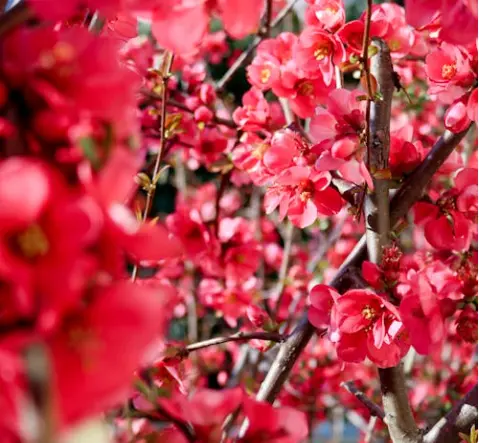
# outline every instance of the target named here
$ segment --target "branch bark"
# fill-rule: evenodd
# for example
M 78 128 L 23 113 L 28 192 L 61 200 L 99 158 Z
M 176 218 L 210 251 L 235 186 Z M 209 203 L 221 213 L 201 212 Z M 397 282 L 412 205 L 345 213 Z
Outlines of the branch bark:
M 386 43 L 379 39 L 375 39 L 373 43 L 377 51 L 371 60 L 371 73 L 376 80 L 380 97 L 371 102 L 370 120 L 365 123 L 370 126 L 370 139 L 371 143 L 368 150 L 368 160 L 369 170 L 373 178 L 374 190 L 367 196 L 364 210 L 366 223 L 366 238 L 369 260 L 380 266 L 384 248 L 388 246 L 390 233 L 389 168 L 390 130 L 391 108 L 394 89 L 393 75 L 394 73 L 389 49 Z M 388 427 L 390 436 L 394 443 L 417 443 L 422 440 L 422 436 L 415 422 L 408 398 L 403 367 L 401 364 L 395 367 L 378 369 L 385 415 L 384 421 Z
M 478 422 L 478 387 L 477 385 L 467 393 L 461 401 L 457 403 L 451 411 L 444 417 L 440 419 L 424 437 L 424 443 L 460 443 L 461 439 L 458 434 L 461 432 L 468 435 L 472 426 L 475 425 L 477 430 Z
M 183 350 L 188 353 L 208 347 L 230 342 L 245 341 L 255 339 L 276 342 L 283 342 L 286 337 L 278 333 L 268 332 L 259 331 L 261 332 L 239 332 L 239 333 L 224 337 L 218 337 L 199 342 L 186 346 Z
M 355 382 L 344 382 L 340 384 L 359 400 L 370 412 L 372 417 L 378 417 L 384 420 L 385 414 L 381 407 L 368 398 L 363 392 L 358 389 L 354 383 Z

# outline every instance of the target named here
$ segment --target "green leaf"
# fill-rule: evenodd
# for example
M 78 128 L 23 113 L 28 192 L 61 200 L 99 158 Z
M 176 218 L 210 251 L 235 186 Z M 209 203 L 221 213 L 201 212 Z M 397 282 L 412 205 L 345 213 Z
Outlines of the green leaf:
M 90 162 L 95 169 L 99 169 L 100 165 L 100 161 L 98 157 L 96 147 L 96 143 L 92 137 L 82 137 L 78 142 L 81 149 L 84 155 Z

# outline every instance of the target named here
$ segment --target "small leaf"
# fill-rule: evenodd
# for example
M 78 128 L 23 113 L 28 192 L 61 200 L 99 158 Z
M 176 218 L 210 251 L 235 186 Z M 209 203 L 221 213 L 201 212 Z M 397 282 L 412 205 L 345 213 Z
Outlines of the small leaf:
M 369 76 L 371 87 L 371 93 L 373 97 L 377 93 L 378 87 L 378 86 L 377 82 L 375 78 L 371 73 Z M 360 79 L 360 83 L 364 91 L 365 91 L 369 94 L 368 86 L 367 77 L 364 71 L 362 71 Z
M 84 155 L 90 162 L 95 169 L 98 169 L 100 165 L 99 157 L 98 157 L 96 149 L 96 143 L 92 137 L 83 137 L 79 139 L 79 144 L 82 151 Z
M 159 171 L 153 179 L 153 185 L 155 185 L 156 186 L 160 178 L 164 172 L 170 168 L 170 165 L 164 165 Z
M 151 185 L 151 180 L 149 176 L 145 173 L 144 172 L 140 172 L 135 176 L 134 181 L 144 189 L 147 190 Z
M 379 52 L 379 48 L 375 45 L 369 45 L 368 50 L 368 58 L 369 58 L 375 55 Z
M 229 159 L 225 156 L 226 157 L 223 157 L 219 160 L 215 162 L 209 167 L 209 171 L 218 173 L 225 174 L 232 170 L 234 166 Z
M 181 113 L 172 113 L 174 114 L 169 114 L 166 116 L 165 127 L 165 136 L 168 140 L 169 139 L 183 131 L 180 127 L 182 120 L 183 117 Z

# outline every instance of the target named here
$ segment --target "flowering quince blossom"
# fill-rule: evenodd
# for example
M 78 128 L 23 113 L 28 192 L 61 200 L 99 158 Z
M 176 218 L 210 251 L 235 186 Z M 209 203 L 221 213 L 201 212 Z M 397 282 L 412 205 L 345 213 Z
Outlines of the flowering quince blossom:
M 398 310 L 382 296 L 368 290 L 350 290 L 342 295 L 324 285 L 319 285 L 312 289 L 310 296 L 312 308 L 309 313 L 309 319 L 316 327 L 322 328 L 327 324 L 331 341 L 335 344 L 338 357 L 345 361 L 354 362 L 362 362 L 366 357 L 381 367 L 388 367 L 396 365 L 409 349 L 409 342 Z
M 302 8 L 287 0 L 74 0 L 70 1 L 26 0 L 0 16 L 0 405 L 0 443 L 78 440 L 77 426 L 91 420 L 107 428 L 111 443 L 149 442 L 194 443 L 303 443 L 313 439 L 334 420 L 357 426 L 355 441 L 401 441 L 402 415 L 413 416 L 416 428 L 437 430 L 449 410 L 460 410 L 477 387 L 478 234 L 477 121 L 477 0 L 429 0 L 364 4 L 361 11 L 342 0 L 306 0 Z M 439 428 L 439 441 L 475 440 L 475 418 L 465 419 L 461 436 L 448 434 L 449 427 Z M 362 398 L 383 406 L 386 418 L 364 432 L 372 413 Z M 397 376 L 403 357 L 408 371 L 407 388 Z M 390 221 L 382 210 L 390 193 Z

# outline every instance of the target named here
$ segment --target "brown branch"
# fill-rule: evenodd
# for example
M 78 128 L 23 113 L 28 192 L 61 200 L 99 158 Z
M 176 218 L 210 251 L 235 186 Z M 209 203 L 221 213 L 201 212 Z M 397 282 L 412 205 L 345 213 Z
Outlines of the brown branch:
M 188 345 L 184 349 L 187 355 L 191 352 L 206 348 L 207 347 L 214 346 L 225 343 L 230 342 L 238 342 L 251 340 L 255 339 L 260 340 L 275 342 L 283 342 L 286 337 L 278 333 L 260 331 L 258 332 L 239 332 L 235 334 L 228 336 L 222 337 L 218 337 L 210 339 Z M 180 353 L 183 351 L 181 349 Z
M 19 3 L 5 13 L 1 15 L 0 20 L 0 36 L 3 36 L 15 29 L 18 26 L 26 22 L 34 17 L 33 11 L 28 5 L 26 1 L 22 1 L 24 2 Z
M 227 185 L 231 177 L 233 169 L 228 172 L 221 174 L 220 184 L 218 190 L 216 194 L 215 205 L 215 217 L 213 221 L 213 231 L 217 237 L 218 236 L 219 230 L 220 215 L 221 205 L 221 200 L 224 195 Z
M 424 437 L 424 443 L 459 443 L 462 441 L 459 435 L 460 432 L 469 435 L 471 427 L 475 425 L 477 430 L 478 424 L 478 388 L 477 383 L 454 407 L 446 416 L 440 419 Z
M 409 209 L 422 195 L 432 177 L 449 155 L 465 136 L 467 131 L 457 134 L 447 133 L 438 140 L 426 158 L 415 170 L 391 200 L 391 226 L 395 225 L 400 219 L 406 215 Z M 316 330 L 308 321 L 306 312 L 292 333 L 281 346 L 278 354 L 258 393 L 257 399 L 273 402 L 287 378 L 292 368 Z M 363 236 L 336 274 L 330 286 L 340 291 L 347 289 L 350 282 L 348 278 L 349 270 L 358 266 L 366 257 L 367 250 L 365 236 Z
M 399 365 L 391 368 L 379 369 L 379 375 L 384 408 L 386 415 L 384 422 L 387 424 L 391 438 L 394 443 L 418 443 L 422 441 L 422 433 L 417 427 L 410 407 L 407 393 L 406 382 L 402 362 Z
M 365 121 L 366 119 L 365 138 L 368 160 L 368 169 L 370 169 L 369 165 L 370 157 L 370 105 L 373 99 L 373 95 L 371 78 L 369 64 L 369 55 L 370 33 L 372 9 L 372 0 L 367 0 L 367 5 L 365 21 L 365 28 L 363 36 L 362 49 L 362 56 L 361 60 L 362 66 L 362 75 L 365 75 L 367 89 L 366 112 Z
M 267 0 L 266 4 L 265 19 L 263 33 L 264 37 L 269 38 L 271 33 L 272 16 L 273 12 L 273 0 Z
M 341 385 L 343 387 L 349 392 L 357 398 L 370 412 L 371 416 L 378 417 L 384 420 L 385 414 L 381 407 L 371 400 L 361 391 L 357 387 L 353 381 L 348 382 L 342 382 Z
M 215 88 L 216 90 L 220 90 L 224 88 L 224 87 L 249 58 L 260 43 L 264 36 L 261 32 L 259 36 L 258 34 L 253 41 L 243 53 L 237 58 L 233 64 L 218 82 L 216 83 Z M 291 0 L 279 13 L 276 17 L 271 24 L 271 29 L 277 26 L 287 16 L 294 6 L 297 0 Z
M 276 317 L 280 307 L 282 298 L 284 291 L 291 253 L 294 231 L 294 225 L 288 220 L 285 232 L 284 239 L 284 245 L 282 261 L 280 267 L 278 275 L 278 281 L 276 286 L 274 290 L 274 295 L 276 298 L 276 302 L 273 311 L 273 316 Z
M 37 443 L 51 443 L 54 441 L 55 425 L 54 408 L 52 390 L 52 373 L 51 362 L 48 354 L 44 346 L 38 343 L 33 343 L 26 349 L 24 357 L 27 381 L 30 394 L 37 420 L 39 425 L 33 440 Z
M 394 89 L 393 70 L 389 49 L 386 43 L 376 38 L 374 44 L 377 49 L 376 54 L 372 57 L 371 74 L 375 77 L 381 97 L 371 103 L 371 108 L 369 125 L 371 129 L 368 156 L 368 162 L 369 170 L 373 178 L 374 191 L 367 197 L 364 212 L 366 223 L 366 242 L 370 261 L 380 266 L 384 249 L 389 243 L 390 226 L 389 191 L 389 160 L 391 108 Z M 387 425 L 391 439 L 396 443 L 417 443 L 422 440 L 422 436 L 415 422 L 408 398 L 403 367 L 400 363 L 397 367 L 378 369 L 385 414 L 384 421 Z
M 370 102 L 370 119 L 369 123 L 370 133 L 370 141 L 368 153 L 368 160 L 369 170 L 373 178 L 374 190 L 366 199 L 365 215 L 368 250 L 370 260 L 377 264 L 381 262 L 382 249 L 389 241 L 390 222 L 389 217 L 389 180 L 390 176 L 389 167 L 390 131 L 391 107 L 394 89 L 393 78 L 393 69 L 389 49 L 386 43 L 376 38 L 373 44 L 377 49 L 377 53 L 371 58 L 371 74 L 376 78 L 381 98 Z

